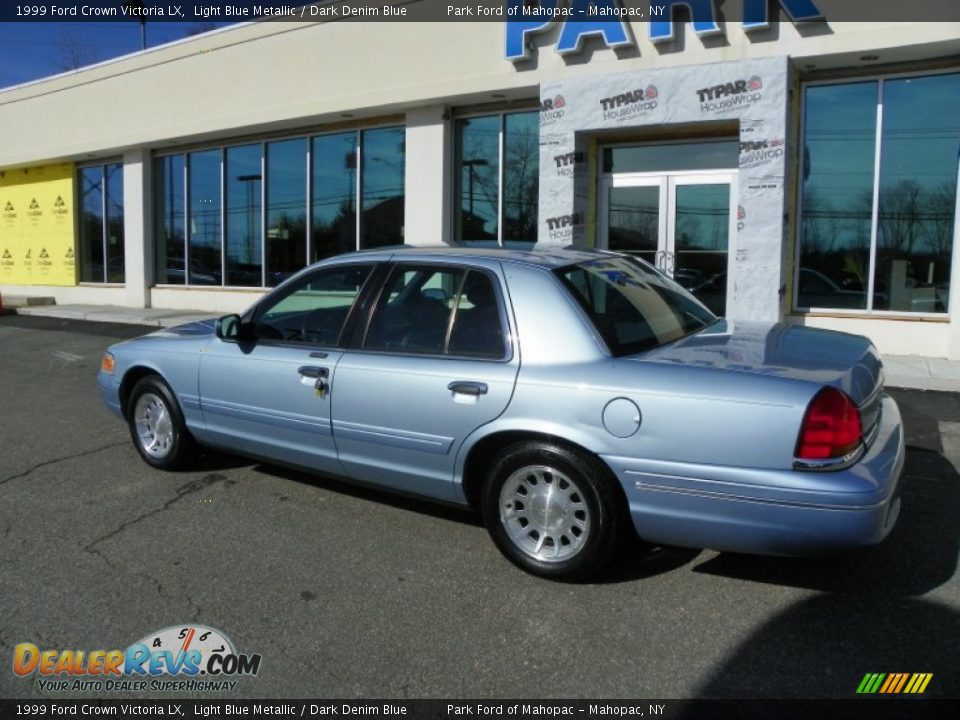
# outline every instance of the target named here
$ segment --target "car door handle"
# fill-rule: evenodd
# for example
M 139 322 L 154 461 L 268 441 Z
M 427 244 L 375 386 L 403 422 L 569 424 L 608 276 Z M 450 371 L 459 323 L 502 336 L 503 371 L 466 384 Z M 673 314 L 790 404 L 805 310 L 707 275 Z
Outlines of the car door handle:
M 476 396 L 482 395 L 488 393 L 488 387 L 486 383 L 467 381 L 455 381 L 448 384 L 448 389 L 454 393 Z
M 298 373 L 303 377 L 315 379 L 327 378 L 329 374 L 328 368 L 312 366 L 302 366 L 298 369 Z

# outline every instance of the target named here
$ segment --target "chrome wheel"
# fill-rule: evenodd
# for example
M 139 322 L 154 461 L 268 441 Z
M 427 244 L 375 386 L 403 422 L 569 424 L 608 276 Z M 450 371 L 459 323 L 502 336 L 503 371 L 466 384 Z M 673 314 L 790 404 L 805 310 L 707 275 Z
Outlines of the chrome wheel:
M 142 450 L 153 458 L 164 459 L 170 452 L 175 440 L 173 420 L 169 409 L 164 399 L 153 392 L 144 392 L 137 400 L 134 411 L 134 420 L 138 439 Z
M 539 561 L 549 563 L 562 562 L 576 555 L 584 545 L 590 533 L 590 514 L 581 489 L 565 474 L 554 468 L 542 465 L 530 465 L 518 469 L 509 476 L 503 486 L 499 498 L 500 520 L 511 542 L 525 554 Z

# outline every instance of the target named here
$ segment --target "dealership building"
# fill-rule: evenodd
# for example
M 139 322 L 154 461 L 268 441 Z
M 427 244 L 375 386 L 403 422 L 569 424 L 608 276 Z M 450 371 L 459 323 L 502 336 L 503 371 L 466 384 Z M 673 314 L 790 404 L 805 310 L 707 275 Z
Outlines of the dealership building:
M 236 25 L 0 92 L 0 293 L 79 303 L 229 312 L 242 310 L 296 270 L 340 252 L 401 243 L 600 247 L 630 252 L 659 266 L 715 310 L 736 320 L 777 320 L 868 335 L 884 353 L 960 358 L 960 300 L 951 297 L 958 272 L 960 139 L 960 22 L 835 22 L 826 0 L 773 0 L 743 4 L 763 12 L 732 21 L 713 17 L 713 2 L 661 2 L 665 16 L 590 24 L 546 19 L 428 22 L 412 19 L 386 21 L 256 22 Z

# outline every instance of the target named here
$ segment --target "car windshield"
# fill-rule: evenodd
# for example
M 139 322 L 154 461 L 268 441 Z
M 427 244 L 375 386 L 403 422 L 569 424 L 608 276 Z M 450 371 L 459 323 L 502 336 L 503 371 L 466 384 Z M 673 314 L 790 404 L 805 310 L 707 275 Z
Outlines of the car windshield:
M 562 268 L 556 271 L 562 282 L 579 302 L 614 355 L 619 356 L 632 354 L 660 346 L 698 331 L 718 320 L 711 312 L 680 286 L 660 273 L 631 258 L 608 257 Z

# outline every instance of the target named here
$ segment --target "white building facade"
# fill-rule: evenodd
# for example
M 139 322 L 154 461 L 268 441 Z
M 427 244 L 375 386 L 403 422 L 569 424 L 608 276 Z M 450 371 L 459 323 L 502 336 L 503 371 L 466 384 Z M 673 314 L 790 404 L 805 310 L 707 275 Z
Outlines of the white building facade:
M 960 23 L 830 22 L 818 22 L 720 23 L 714 28 L 676 21 L 668 34 L 646 22 L 610 24 L 586 34 L 559 22 L 520 25 L 502 22 L 263 22 L 236 26 L 0 92 L 0 293 L 55 297 L 55 301 L 237 312 L 306 264 L 343 251 L 394 244 L 479 243 L 545 247 L 570 244 L 627 251 L 658 265 L 717 312 L 741 319 L 780 320 L 868 335 L 883 352 L 960 359 L 960 298 L 956 296 L 960 146 Z

